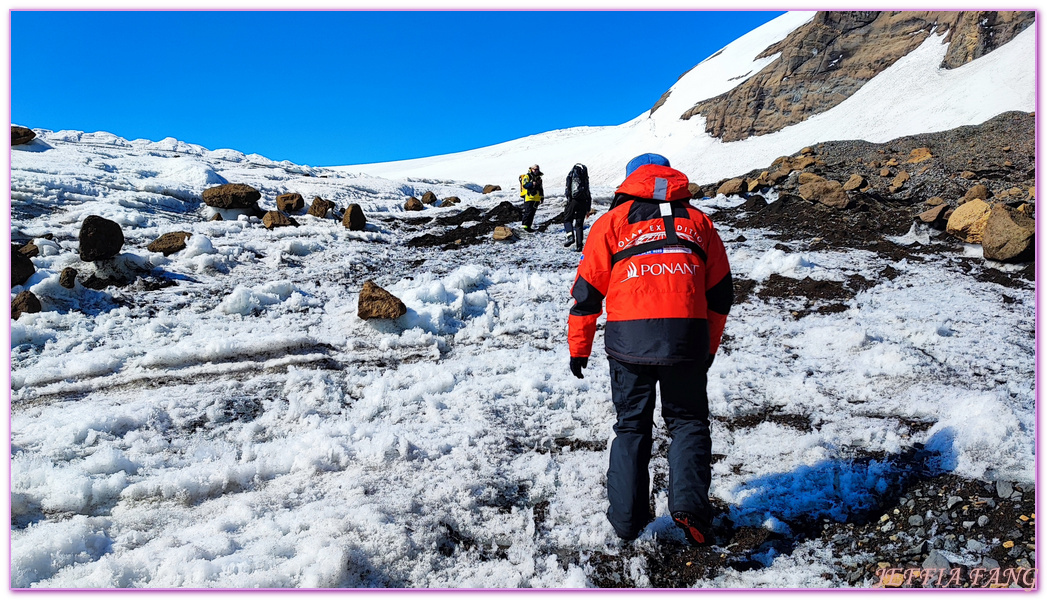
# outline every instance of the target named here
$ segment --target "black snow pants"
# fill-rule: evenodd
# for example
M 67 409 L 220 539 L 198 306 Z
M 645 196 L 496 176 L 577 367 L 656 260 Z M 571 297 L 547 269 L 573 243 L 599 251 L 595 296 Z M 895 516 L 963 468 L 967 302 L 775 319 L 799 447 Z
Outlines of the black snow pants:
M 695 362 L 672 366 L 642 365 L 621 362 L 609 356 L 613 403 L 617 413 L 616 436 L 611 445 L 609 470 L 607 474 L 608 518 L 619 537 L 633 540 L 651 520 L 648 465 L 652 449 L 652 433 L 657 383 L 661 393 L 662 414 L 671 439 L 669 450 L 668 506 L 670 514 L 683 510 L 702 520 L 711 520 L 712 510 L 708 495 L 711 478 L 711 443 L 705 368 Z
M 522 211 L 522 224 L 525 229 L 531 229 L 535 215 L 539 204 L 537 201 L 525 201 Z

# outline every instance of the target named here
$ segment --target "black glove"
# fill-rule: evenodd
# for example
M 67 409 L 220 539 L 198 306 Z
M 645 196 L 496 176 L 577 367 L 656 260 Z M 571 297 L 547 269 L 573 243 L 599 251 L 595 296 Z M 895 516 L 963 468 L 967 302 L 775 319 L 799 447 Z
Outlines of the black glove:
M 704 365 L 704 369 L 705 373 L 707 373 L 711 367 L 713 363 L 715 358 L 715 354 L 710 354 L 707 359 Z
M 582 369 L 586 368 L 588 363 L 588 357 L 570 357 L 570 370 L 576 377 L 580 379 L 584 378 L 582 373 Z

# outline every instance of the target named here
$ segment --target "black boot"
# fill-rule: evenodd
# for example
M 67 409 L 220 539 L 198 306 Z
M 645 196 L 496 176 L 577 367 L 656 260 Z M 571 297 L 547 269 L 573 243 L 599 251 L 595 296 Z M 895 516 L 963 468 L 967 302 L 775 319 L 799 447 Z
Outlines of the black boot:
M 574 238 L 575 246 L 575 252 L 581 252 L 583 248 L 583 238 L 580 233 Z

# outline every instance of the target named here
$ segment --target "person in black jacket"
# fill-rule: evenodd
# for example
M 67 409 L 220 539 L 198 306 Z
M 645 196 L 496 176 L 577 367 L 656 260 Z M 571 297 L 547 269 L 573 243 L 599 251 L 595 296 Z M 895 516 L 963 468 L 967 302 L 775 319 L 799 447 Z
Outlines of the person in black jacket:
M 583 245 L 583 233 L 584 221 L 591 208 L 592 200 L 589 188 L 589 183 L 586 166 L 580 163 L 574 165 L 567 177 L 566 182 L 565 196 L 567 201 L 564 217 L 564 225 L 565 237 L 564 247 L 574 246 L 576 251 L 581 252 Z

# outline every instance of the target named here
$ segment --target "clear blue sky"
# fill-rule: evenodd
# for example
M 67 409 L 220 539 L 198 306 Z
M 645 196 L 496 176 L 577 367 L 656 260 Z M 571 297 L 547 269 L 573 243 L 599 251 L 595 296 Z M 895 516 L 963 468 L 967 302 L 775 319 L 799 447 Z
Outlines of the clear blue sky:
M 107 131 L 128 139 L 172 137 L 212 149 L 227 148 L 315 166 L 387 161 L 463 151 L 558 128 L 621 124 L 651 107 L 682 73 L 745 33 L 783 13 L 779 12 L 656 11 L 414 12 L 201 12 L 111 12 L 12 11 L 11 122 L 51 130 Z

